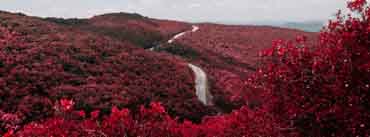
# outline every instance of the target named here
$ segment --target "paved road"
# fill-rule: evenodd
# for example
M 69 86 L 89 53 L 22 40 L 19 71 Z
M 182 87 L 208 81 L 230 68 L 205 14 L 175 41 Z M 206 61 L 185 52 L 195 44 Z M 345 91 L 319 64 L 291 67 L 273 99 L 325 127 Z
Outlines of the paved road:
M 199 67 L 196 66 L 192 64 L 188 64 L 188 65 L 193 71 L 196 77 L 195 78 L 195 84 L 196 94 L 198 98 L 202 103 L 206 105 L 210 105 L 212 103 L 211 100 L 212 97 L 208 89 L 208 81 L 206 73 Z
M 189 63 L 188 65 L 194 73 L 195 75 L 195 84 L 196 94 L 198 98 L 198 100 L 202 102 L 205 105 L 211 105 L 212 103 L 212 96 L 209 91 L 207 75 L 206 74 L 201 68 L 193 64 L 191 64 Z M 172 43 L 177 39 L 182 37 L 189 33 L 193 33 L 198 31 L 200 29 L 198 26 L 194 25 L 192 26 L 192 30 L 185 31 L 178 34 L 171 38 L 167 43 L 171 44 Z M 154 47 L 153 47 L 148 50 L 154 51 Z

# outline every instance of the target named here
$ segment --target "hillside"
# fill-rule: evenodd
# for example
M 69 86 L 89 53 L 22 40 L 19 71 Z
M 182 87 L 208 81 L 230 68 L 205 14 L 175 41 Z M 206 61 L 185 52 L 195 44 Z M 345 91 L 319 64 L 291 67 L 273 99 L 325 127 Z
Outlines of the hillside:
M 258 53 L 262 50 L 269 47 L 274 39 L 295 39 L 295 35 L 306 35 L 312 38 L 316 34 L 293 30 L 262 26 L 233 26 L 210 24 L 199 24 L 199 32 L 189 34 L 177 40 L 172 44 L 166 44 L 167 39 L 178 33 L 189 30 L 191 25 L 181 22 L 152 19 L 137 14 L 117 13 L 107 14 L 93 17 L 89 19 L 68 19 L 28 17 L 24 15 L 17 15 L 3 12 L 1 16 L 4 30 L 23 34 L 15 38 L 20 39 L 27 37 L 28 41 L 22 42 L 17 40 L 15 44 L 32 43 L 37 52 L 33 53 L 26 51 L 18 54 L 22 56 L 34 56 L 44 51 L 56 52 L 54 56 L 63 58 L 50 58 L 57 64 L 66 59 L 68 63 L 62 64 L 63 70 L 72 73 L 71 79 L 73 83 L 60 83 L 41 90 L 57 89 L 64 94 L 64 88 L 78 92 L 84 91 L 84 85 L 92 86 L 87 80 L 91 80 L 94 84 L 98 81 L 111 81 L 108 85 L 102 82 L 103 86 L 96 86 L 103 90 L 101 87 L 116 88 L 125 92 L 129 98 L 123 104 L 120 98 L 117 104 L 105 100 L 109 104 L 118 105 L 122 107 L 131 107 L 138 106 L 133 104 L 146 104 L 154 100 L 164 101 L 166 107 L 173 108 L 170 112 L 177 116 L 182 115 L 188 119 L 199 120 L 204 114 L 211 114 L 206 110 L 200 114 L 198 109 L 188 110 L 192 107 L 184 106 L 194 104 L 199 108 L 203 106 L 198 101 L 194 101 L 194 81 L 193 73 L 186 67 L 186 63 L 183 59 L 199 65 L 206 71 L 210 81 L 210 91 L 214 96 L 215 106 L 223 111 L 228 112 L 245 104 L 244 97 L 250 98 L 252 93 L 242 84 L 248 79 L 248 75 L 256 70 L 258 63 Z M 142 50 L 159 44 L 164 45 L 157 51 L 165 51 L 160 54 Z M 86 93 L 66 97 L 71 98 L 91 96 L 96 93 Z M 175 103 L 170 100 L 187 100 L 186 98 L 192 99 L 187 104 Z M 124 82 L 124 87 L 110 87 L 110 85 L 119 85 Z M 86 106 L 90 110 L 97 108 L 90 105 Z M 21 61 L 34 63 L 38 61 L 30 60 Z M 65 97 L 57 95 L 53 100 Z M 67 76 L 63 73 L 59 80 Z M 177 95 L 177 92 L 184 93 L 184 95 Z M 32 67 L 31 71 L 38 68 Z M 112 70 L 102 68 L 112 68 Z M 31 83 L 31 87 L 36 86 Z M 116 78 L 120 79 L 119 83 Z
M 333 20 L 329 20 L 327 25 L 318 33 L 270 26 L 228 25 L 205 23 L 191 23 L 154 19 L 137 14 L 123 13 L 111 13 L 83 19 L 43 18 L 30 16 L 20 13 L 12 13 L 0 11 L 0 136 L 5 137 L 122 137 L 266 137 L 366 137 L 370 136 L 370 102 L 370 39 L 370 4 L 365 0 L 352 0 L 347 2 L 348 13 L 338 12 Z
M 164 20 L 153 19 L 136 14 L 120 13 L 111 13 L 97 16 L 87 19 L 72 19 L 50 18 L 46 18 L 42 20 L 56 23 L 65 26 L 72 27 L 72 28 L 90 32 L 100 35 L 108 36 L 113 39 L 120 40 L 127 40 L 139 47 L 145 48 L 149 48 L 155 46 L 161 42 L 165 41 L 177 33 L 185 30 L 190 28 L 190 24 L 180 22 Z
M 227 111 L 229 111 L 245 103 L 245 100 L 254 100 L 249 97 L 253 96 L 249 88 L 244 85 L 244 84 L 248 79 L 249 74 L 255 72 L 259 65 L 260 56 L 259 55 L 263 50 L 271 47 L 273 41 L 279 39 L 291 40 L 295 41 L 296 37 L 301 35 L 306 36 L 309 41 L 315 41 L 318 33 L 313 33 L 296 30 L 265 26 L 234 26 L 211 24 L 199 24 L 199 31 L 190 33 L 185 36 L 180 38 L 172 44 L 169 44 L 158 50 L 164 51 L 184 57 L 189 61 L 199 65 L 204 69 L 205 69 L 211 81 L 211 91 L 215 97 L 216 104 Z M 247 99 L 243 98 L 243 96 L 249 98 Z
M 141 105 L 146 105 L 153 101 L 161 101 L 172 115 L 193 120 L 198 120 L 210 112 L 196 98 L 194 91 L 194 77 L 184 60 L 167 55 L 147 51 L 132 44 L 130 40 L 118 40 L 94 33 L 44 21 L 40 18 L 4 12 L 0 12 L 0 110 L 0 115 L 6 114 L 13 116 L 18 120 L 5 121 L 1 118 L 0 131 L 4 131 L 6 126 L 23 124 L 55 115 L 53 107 L 56 102 L 62 98 L 75 100 L 77 110 L 84 110 L 88 112 L 98 109 L 106 113 L 114 106 L 130 108 L 134 110 Z

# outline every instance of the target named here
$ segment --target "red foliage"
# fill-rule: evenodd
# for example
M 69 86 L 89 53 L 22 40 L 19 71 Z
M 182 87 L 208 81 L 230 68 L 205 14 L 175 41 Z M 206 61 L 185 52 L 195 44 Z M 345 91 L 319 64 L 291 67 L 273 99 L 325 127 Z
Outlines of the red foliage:
M 72 109 L 72 107 L 74 104 L 73 100 L 61 99 L 60 102 L 62 110 L 63 111 L 68 111 Z
M 370 24 L 369 8 L 365 0 L 356 0 L 349 3 L 349 8 L 358 15 L 343 16 L 338 14 L 337 19 L 330 22 L 329 26 L 321 32 L 320 39 L 320 43 L 310 46 L 299 39 L 296 43 L 288 41 L 276 41 L 271 49 L 264 51 L 266 67 L 256 74 L 255 81 L 251 84 L 266 90 L 262 93 L 266 98 L 266 102 L 270 103 L 271 113 L 283 123 L 288 124 L 302 135 L 307 136 L 369 136 L 370 132 L 368 123 L 370 122 L 370 105 L 368 101 L 370 98 L 369 88 L 370 80 L 370 70 L 369 66 L 370 60 L 370 44 L 368 28 Z
M 14 131 L 12 130 L 10 130 L 4 134 L 3 137 L 12 137 L 14 135 Z
M 47 22 L 35 17 L 30 17 L 0 12 L 0 111 L 5 113 L 0 113 L 0 133 L 26 123 L 56 115 L 54 109 L 65 110 L 70 110 L 70 106 L 74 104 L 77 110 L 84 110 L 89 114 L 94 110 L 101 110 L 101 115 L 108 112 L 112 106 L 127 107 L 133 110 L 144 104 L 148 104 L 152 101 L 161 101 L 169 110 L 169 115 L 196 120 L 209 113 L 208 109 L 197 100 L 195 94 L 193 73 L 182 60 L 162 54 L 158 54 L 140 49 L 125 41 L 118 41 L 102 36 L 98 36 L 92 33 L 77 30 Z M 54 104 L 59 104 L 55 109 Z M 69 99 L 60 101 L 60 99 Z
M 153 19 L 141 16 L 141 15 L 134 14 L 118 13 L 110 13 L 112 14 L 108 14 L 96 16 L 88 20 L 93 26 L 97 26 L 105 28 L 115 28 L 120 31 L 124 31 L 128 30 L 135 33 L 143 33 L 140 35 L 145 35 L 149 33 L 159 33 L 163 38 L 168 39 L 177 33 L 186 30 L 190 28 L 190 25 L 186 23 L 166 20 Z
M 348 3 L 348 8 L 352 10 L 353 11 L 357 11 L 362 12 L 364 10 L 363 6 L 366 5 L 367 1 L 366 3 L 366 0 L 354 0 L 349 2 Z
M 96 33 L 97 34 L 110 37 L 114 39 L 123 40 L 128 40 L 137 46 L 144 48 L 148 48 L 156 46 L 160 43 L 165 41 L 177 33 L 190 28 L 190 25 L 184 23 L 172 21 L 152 19 L 139 15 L 133 14 L 117 13 L 113 13 L 92 17 L 94 18 L 87 19 L 86 23 L 82 25 L 75 25 L 74 28 L 81 29 Z
M 133 113 L 127 109 L 118 109 L 117 107 L 113 107 L 110 114 L 99 120 L 92 118 L 88 118 L 80 120 L 76 119 L 70 119 L 62 117 L 57 117 L 49 118 L 40 122 L 34 122 L 25 126 L 14 135 L 17 136 L 25 136 L 29 137 L 46 136 L 62 137 L 67 136 L 73 137 L 84 136 L 140 136 L 161 137 L 165 136 L 174 137 L 196 137 L 203 136 L 207 137 L 222 136 L 258 136 L 262 135 L 271 136 L 283 136 L 278 131 L 277 125 L 268 124 L 264 125 L 266 123 L 274 123 L 274 119 L 263 112 L 256 112 L 243 108 L 228 115 L 211 117 L 206 118 L 201 124 L 197 124 L 187 121 L 181 123 L 177 120 L 170 117 L 160 103 L 152 103 L 148 109 L 142 106 L 139 112 Z
M 103 113 L 102 106 L 115 101 L 103 97 L 107 96 L 113 98 L 129 94 L 129 97 L 141 99 L 150 96 L 141 88 L 124 83 L 118 84 L 114 82 L 120 80 L 130 83 L 125 77 L 115 77 L 109 74 L 118 74 L 135 75 L 123 71 L 113 64 L 125 65 L 135 71 L 140 65 L 134 62 L 146 60 L 141 58 L 128 60 L 127 52 L 121 51 L 118 59 L 107 60 L 108 64 L 97 67 L 99 74 L 108 76 L 97 77 L 88 68 L 83 68 L 84 71 L 73 69 L 67 71 L 59 68 L 45 67 L 48 63 L 58 66 L 57 60 L 49 60 L 44 64 L 43 60 L 36 60 L 37 65 L 31 64 L 34 54 L 22 51 L 30 47 L 37 48 L 29 43 L 19 45 L 14 40 L 8 39 L 0 45 L 2 49 L 0 56 L 2 63 L 0 84 L 1 108 L 7 112 L 0 111 L 0 126 L 8 132 L 1 132 L 5 136 L 25 136 L 29 137 L 48 136 L 62 137 L 95 136 L 131 136 L 170 137 L 259 136 L 295 137 L 306 136 L 334 136 L 338 137 L 357 136 L 369 136 L 370 111 L 370 95 L 369 91 L 370 75 L 370 44 L 369 35 L 370 9 L 366 2 L 359 0 L 354 0 L 347 5 L 356 15 L 342 16 L 338 14 L 337 20 L 331 21 L 328 27 L 321 32 L 320 39 L 317 43 L 307 43 L 305 37 L 301 36 L 297 37 L 296 42 L 280 40 L 274 41 L 272 48 L 261 53 L 263 60 L 263 66 L 247 80 L 242 83 L 251 88 L 260 99 L 261 105 L 253 109 L 245 106 L 228 114 L 203 118 L 201 123 L 196 124 L 186 120 L 182 122 L 176 117 L 171 117 L 169 114 L 171 107 L 165 107 L 160 103 L 152 103 L 153 98 L 148 100 L 149 107 L 137 103 L 137 109 L 118 109 L 125 108 L 113 103 L 108 105 L 109 110 Z M 17 37 L 23 33 L 13 33 L 11 29 L 1 26 L 0 31 L 4 32 L 0 38 L 16 37 L 16 41 L 26 42 L 26 37 Z M 65 51 L 60 54 L 52 52 L 75 66 L 82 66 L 87 65 L 71 59 L 72 55 L 64 54 L 72 51 Z M 90 115 L 86 116 L 77 100 L 90 103 L 93 108 L 87 111 Z M 82 84 L 72 84 L 66 85 L 71 78 L 82 80 Z M 35 73 L 36 69 L 41 69 L 43 73 L 53 71 L 53 77 L 43 74 Z M 154 79 L 161 83 L 174 84 L 163 79 L 163 75 L 157 75 L 162 79 Z M 52 110 L 55 105 L 59 105 L 63 108 L 61 113 Z M 78 75 L 82 72 L 95 77 L 90 79 Z M 168 87 L 166 91 L 180 93 L 180 91 L 170 90 L 177 87 Z M 25 125 L 20 127 L 24 122 L 24 117 L 31 118 Z M 53 50 L 44 45 L 40 44 L 43 49 L 47 51 Z M 83 47 L 88 53 L 96 53 L 87 47 Z M 133 95 L 127 89 L 137 91 L 138 96 Z M 119 87 L 119 84 L 124 84 L 130 88 Z M 90 96 L 83 96 L 82 92 L 88 92 Z M 109 48 L 110 44 L 104 43 L 104 48 Z M 174 78 L 186 80 L 187 76 Z M 178 102 L 170 101 L 169 105 L 176 104 Z M 55 81 L 65 84 L 59 86 Z M 9 48 L 8 43 L 15 44 Z M 160 101 L 165 102 L 164 98 L 159 98 Z M 13 111 L 8 105 L 15 107 Z M 132 52 L 142 52 L 132 49 Z M 98 82 L 104 80 L 104 85 Z M 6 53 L 13 52 L 12 56 Z M 19 56 L 18 52 L 25 54 Z M 37 74 L 35 80 L 31 79 Z M 171 67 L 164 62 L 166 67 Z M 96 46 L 93 50 L 99 50 Z M 69 76 L 68 73 L 76 73 Z M 158 94 L 164 93 L 152 91 Z M 62 100 L 66 98 L 74 100 Z M 181 99 L 181 103 L 187 102 Z M 58 92 L 63 95 L 57 96 Z M 62 76 L 59 71 L 64 72 Z M 110 91 L 109 94 L 103 91 Z M 197 102 L 191 99 L 192 103 Z M 129 55 L 139 55 L 133 53 Z M 34 117 L 38 117 L 36 121 Z M 197 110 L 201 109 L 191 108 Z
M 248 76 L 253 73 L 260 64 L 259 52 L 264 49 L 271 47 L 271 41 L 278 39 L 285 39 L 294 40 L 298 34 L 307 36 L 299 39 L 310 42 L 314 41 L 318 35 L 314 33 L 305 32 L 297 30 L 263 26 L 233 26 L 210 24 L 199 24 L 199 31 L 187 34 L 174 42 L 179 44 L 178 46 L 184 45 L 183 47 L 192 49 L 199 54 L 199 56 L 190 60 L 192 62 L 202 67 L 207 73 L 211 82 L 211 91 L 214 96 L 215 104 L 226 111 L 241 107 L 246 101 L 255 100 L 251 97 L 254 93 L 250 88 L 246 87 L 244 83 L 248 81 Z

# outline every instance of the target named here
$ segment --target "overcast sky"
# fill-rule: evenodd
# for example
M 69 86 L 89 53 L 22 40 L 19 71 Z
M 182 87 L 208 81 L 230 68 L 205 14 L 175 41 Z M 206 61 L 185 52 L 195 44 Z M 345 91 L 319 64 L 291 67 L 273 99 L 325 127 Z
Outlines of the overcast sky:
M 116 12 L 134 12 L 139 13 L 145 16 L 156 18 L 171 19 L 194 22 L 202 22 L 206 21 L 211 22 L 238 22 L 242 23 L 268 21 L 315 21 L 319 20 L 324 21 L 333 16 L 337 9 L 343 8 L 345 5 L 345 0 L 0 0 L 0 10 L 4 10 L 14 12 L 22 12 L 29 15 L 46 17 L 61 17 L 70 18 L 74 17 L 83 18 L 105 13 Z

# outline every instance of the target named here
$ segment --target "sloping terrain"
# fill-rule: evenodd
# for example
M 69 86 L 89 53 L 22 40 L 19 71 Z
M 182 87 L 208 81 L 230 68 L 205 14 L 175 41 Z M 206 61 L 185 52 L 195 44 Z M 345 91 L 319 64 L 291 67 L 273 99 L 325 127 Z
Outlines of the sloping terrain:
M 64 19 L 28 17 L 22 14 L 0 12 L 0 137 L 37 137 L 41 136 L 66 137 L 79 137 L 83 136 L 100 137 L 120 136 L 129 137 L 209 137 L 274 136 L 278 137 L 335 136 L 341 137 L 354 136 L 369 136 L 370 106 L 369 102 L 370 62 L 369 40 L 370 24 L 370 8 L 366 0 L 355 0 L 347 3 L 350 13 L 346 15 L 338 14 L 319 34 L 287 29 L 264 26 L 232 26 L 209 24 L 191 24 L 151 19 L 135 14 L 116 13 L 97 16 L 90 19 Z M 213 101 L 208 104 L 207 91 Z
M 117 40 L 127 40 L 131 42 L 137 46 L 144 48 L 148 48 L 153 47 L 160 43 L 165 41 L 177 33 L 185 30 L 191 27 L 186 23 L 173 21 L 153 19 L 142 16 L 138 14 L 118 13 L 111 13 L 97 16 L 87 19 L 69 19 L 49 18 L 45 18 L 44 20 L 52 22 L 77 29 L 79 29 L 95 33 L 95 34 L 107 36 Z
M 163 51 L 172 55 L 176 55 L 193 63 L 198 64 L 207 71 L 211 86 L 210 90 L 215 96 L 216 105 L 228 112 L 244 103 L 242 96 L 252 96 L 250 95 L 242 95 L 250 92 L 243 92 L 249 90 L 244 84 L 248 79 L 248 75 L 257 69 L 259 57 L 259 53 L 263 50 L 270 47 L 273 40 L 280 39 L 295 40 L 297 35 L 305 35 L 311 42 L 315 38 L 316 33 L 305 32 L 297 30 L 265 26 L 235 26 L 211 24 L 199 24 L 199 31 L 189 33 L 171 42 L 167 42 L 173 35 L 191 30 L 191 24 L 173 21 L 160 20 L 147 18 L 137 14 L 115 13 L 96 16 L 90 19 L 81 19 L 59 20 L 59 22 L 66 22 L 68 26 L 101 35 L 120 40 L 126 39 L 138 46 L 146 49 L 156 47 L 162 45 L 155 51 Z M 49 18 L 48 21 L 54 21 Z
M 112 106 L 126 107 L 135 110 L 140 104 L 147 104 L 152 101 L 161 101 L 172 116 L 198 121 L 205 115 L 211 115 L 213 110 L 204 106 L 195 96 L 195 78 L 184 59 L 198 66 L 207 72 L 208 81 L 210 86 L 209 90 L 213 96 L 213 102 L 220 111 L 228 112 L 246 103 L 253 105 L 258 104 L 250 97 L 254 95 L 244 83 L 248 80 L 248 75 L 256 70 L 259 51 L 271 46 L 271 41 L 278 39 L 294 39 L 298 35 L 307 35 L 310 40 L 317 34 L 294 30 L 269 27 L 247 26 L 232 26 L 209 24 L 198 24 L 199 30 L 191 31 L 171 42 L 167 41 L 176 34 L 191 30 L 191 24 L 146 18 L 140 15 L 120 13 L 107 14 L 87 19 L 67 19 L 30 17 L 2 12 L 0 16 L 3 34 L 1 43 L 2 53 L 1 57 L 3 89 L 0 112 L 14 114 L 20 118 L 21 122 L 34 120 L 54 115 L 52 107 L 56 101 L 65 98 L 74 100 L 78 109 L 89 111 L 97 109 L 108 112 Z M 155 51 L 165 51 L 162 53 L 157 53 L 144 50 L 159 45 L 163 45 Z
M 202 68 L 206 70 L 211 81 L 211 87 L 210 91 L 215 95 L 215 103 L 222 108 L 230 111 L 235 105 L 238 106 L 246 102 L 243 102 L 241 97 L 251 95 L 242 95 L 250 93 L 248 88 L 244 84 L 248 79 L 248 75 L 253 72 L 255 72 L 258 65 L 259 53 L 265 49 L 271 47 L 273 41 L 278 39 L 295 40 L 296 36 L 305 35 L 309 41 L 313 41 L 316 38 L 317 34 L 291 29 L 286 29 L 264 26 L 233 26 L 210 24 L 199 24 L 199 30 L 188 34 L 180 38 L 173 43 L 165 46 L 160 50 L 172 53 L 183 57 L 196 64 L 199 64 Z
M 121 41 L 105 36 L 44 21 L 38 18 L 4 12 L 0 12 L 0 110 L 1 114 L 11 115 L 15 119 L 1 119 L 0 125 L 2 129 L 10 125 L 16 125 L 51 116 L 55 113 L 53 106 L 59 100 L 65 98 L 75 100 L 76 109 L 88 111 L 99 110 L 106 113 L 114 106 L 130 108 L 134 110 L 140 105 L 146 105 L 153 101 L 160 101 L 165 105 L 171 115 L 196 120 L 208 113 L 206 108 L 197 99 L 195 94 L 193 73 L 181 59 L 162 54 L 147 51 L 131 44 L 129 40 Z

